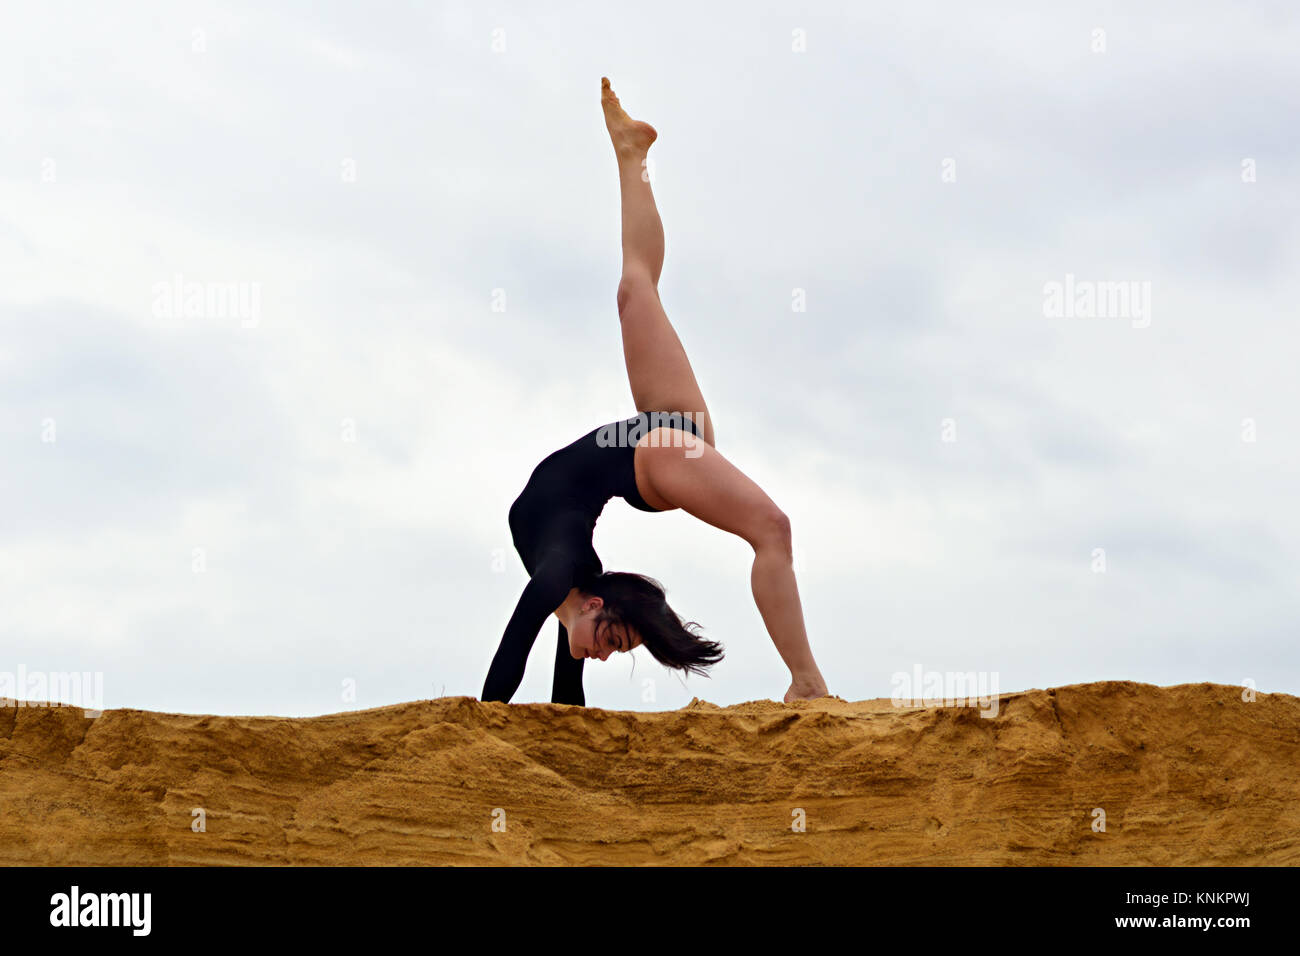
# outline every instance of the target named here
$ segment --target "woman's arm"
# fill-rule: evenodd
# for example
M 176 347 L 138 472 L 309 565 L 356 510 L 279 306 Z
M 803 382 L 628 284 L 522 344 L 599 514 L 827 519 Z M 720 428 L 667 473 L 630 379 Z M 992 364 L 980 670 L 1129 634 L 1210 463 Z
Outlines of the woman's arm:
M 563 550 L 551 550 L 542 558 L 519 600 L 507 626 L 486 678 L 480 700 L 509 702 L 522 681 L 528 656 L 543 624 L 564 602 L 573 586 L 575 563 L 572 554 Z
M 574 658 L 570 651 L 568 630 L 562 620 L 558 626 L 555 664 L 553 674 L 552 703 L 585 706 L 585 693 L 583 687 L 583 679 L 584 659 Z

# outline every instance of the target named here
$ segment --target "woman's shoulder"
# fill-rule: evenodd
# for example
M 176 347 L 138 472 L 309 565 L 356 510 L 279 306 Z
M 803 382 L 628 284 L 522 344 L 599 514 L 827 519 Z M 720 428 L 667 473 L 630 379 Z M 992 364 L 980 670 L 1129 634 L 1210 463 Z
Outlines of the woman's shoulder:
M 564 520 L 565 516 L 548 527 L 542 543 L 538 549 L 539 557 L 544 561 L 548 559 L 569 566 L 575 581 L 585 580 L 603 573 L 603 565 L 594 548 L 589 524 L 579 514 L 573 514 L 569 520 Z

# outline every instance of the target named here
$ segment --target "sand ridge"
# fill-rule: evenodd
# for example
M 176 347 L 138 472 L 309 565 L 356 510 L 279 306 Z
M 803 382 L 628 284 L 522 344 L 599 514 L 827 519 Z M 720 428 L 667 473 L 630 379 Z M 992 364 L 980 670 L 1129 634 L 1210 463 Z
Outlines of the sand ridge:
M 507 704 L 449 697 L 308 718 L 185 715 L 116 708 L 90 718 L 76 707 L 0 706 L 0 862 L 11 864 L 118 865 L 396 864 L 1183 865 L 1300 865 L 1300 697 L 1267 693 L 1247 703 L 1239 686 L 1202 683 L 1168 687 L 1110 681 L 1000 695 L 997 717 L 983 717 L 977 707 L 895 707 L 890 700 L 755 701 L 722 707 L 697 699 L 679 710 L 647 713 L 547 704 Z M 1105 812 L 1106 832 L 1093 830 L 1098 807 Z

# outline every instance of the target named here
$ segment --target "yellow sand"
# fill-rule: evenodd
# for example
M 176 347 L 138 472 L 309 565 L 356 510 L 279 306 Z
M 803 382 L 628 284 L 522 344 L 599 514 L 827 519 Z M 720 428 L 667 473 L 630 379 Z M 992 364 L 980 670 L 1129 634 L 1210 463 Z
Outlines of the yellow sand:
M 1211 684 L 1160 687 L 1129 682 L 1104 682 L 1002 695 L 997 718 L 983 718 L 977 708 L 896 708 L 888 701 L 753 702 L 722 708 L 697 700 L 679 711 L 640 713 L 541 704 L 508 705 L 459 696 L 312 718 L 191 716 L 122 709 L 88 719 L 79 708 L 0 705 L 0 862 L 12 864 L 920 864 L 1183 865 L 1300 864 L 1300 698 L 1274 693 L 1243 703 L 1241 687 Z M 1095 807 L 1105 811 L 1105 832 L 1094 831 Z M 207 829 L 195 833 L 196 807 Z

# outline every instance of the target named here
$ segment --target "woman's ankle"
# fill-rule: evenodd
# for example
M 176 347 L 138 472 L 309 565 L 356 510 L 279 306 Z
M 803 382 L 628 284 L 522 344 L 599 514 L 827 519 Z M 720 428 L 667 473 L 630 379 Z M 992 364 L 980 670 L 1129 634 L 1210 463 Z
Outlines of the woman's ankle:
M 800 696 L 825 696 L 828 692 L 827 684 L 819 671 L 806 674 L 792 674 L 791 689 Z

